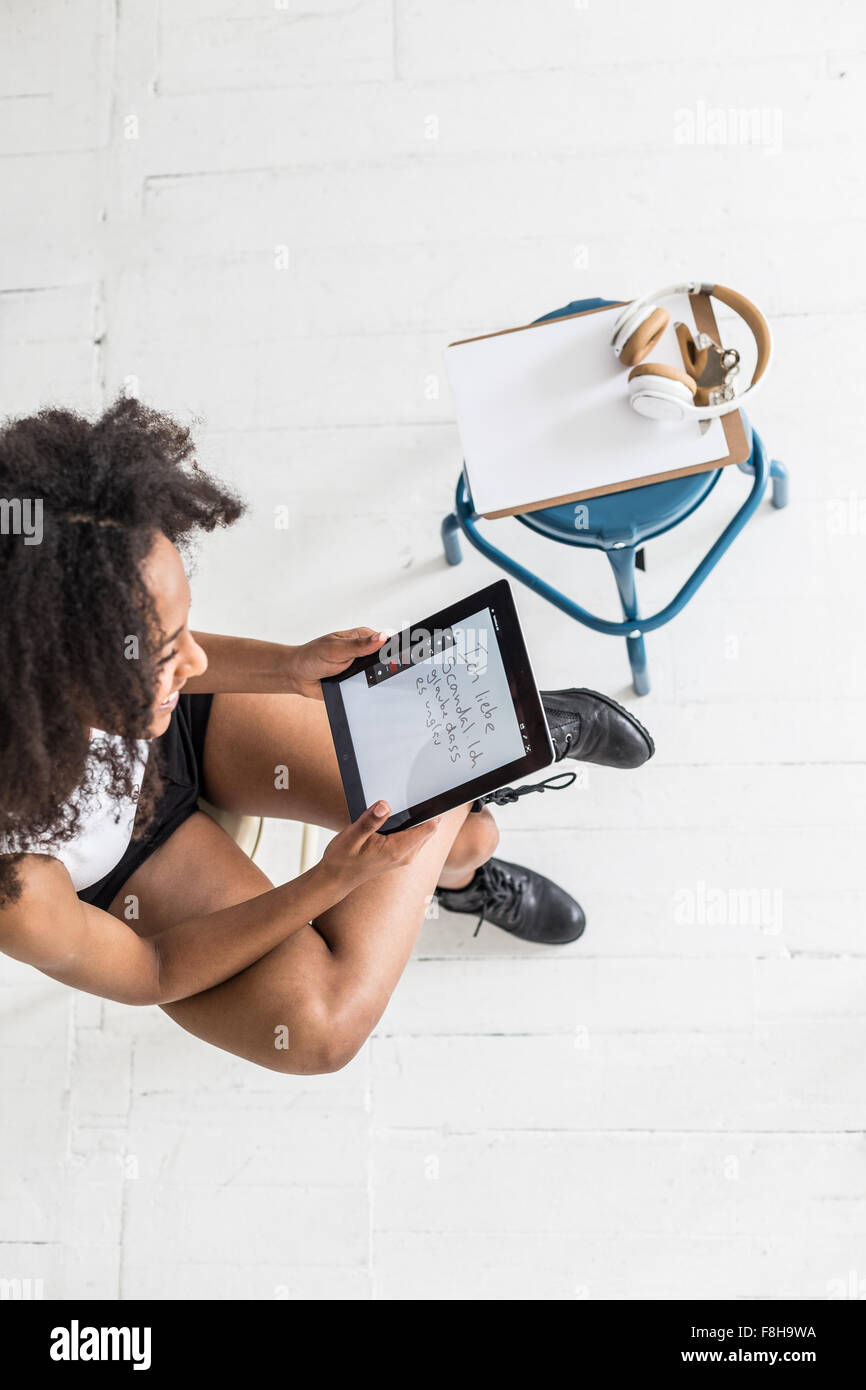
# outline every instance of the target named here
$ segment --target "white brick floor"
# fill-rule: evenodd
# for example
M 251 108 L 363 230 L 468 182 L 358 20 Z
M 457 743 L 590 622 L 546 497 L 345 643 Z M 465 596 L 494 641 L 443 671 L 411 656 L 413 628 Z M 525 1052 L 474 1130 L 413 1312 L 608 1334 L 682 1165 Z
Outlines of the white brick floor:
M 503 853 L 552 874 L 585 903 L 590 927 L 575 947 L 542 951 L 447 915 L 426 923 L 414 958 L 373 1038 L 344 1073 L 306 1080 L 276 1077 L 199 1043 L 163 1016 L 78 996 L 5 959 L 0 974 L 3 1140 L 0 1161 L 0 1278 L 41 1280 L 44 1297 L 384 1298 L 825 1297 L 866 1279 L 864 777 L 862 338 L 864 331 L 864 15 L 855 4 L 730 0 L 720 16 L 680 0 L 665 5 L 453 0 L 171 0 L 83 0 L 74 6 L 9 0 L 4 9 L 0 139 L 3 209 L 0 407 L 18 415 L 52 400 L 97 409 L 123 385 L 201 425 L 202 458 L 244 489 L 251 516 L 202 551 L 195 591 L 198 625 L 294 641 L 352 621 L 400 622 L 486 582 L 493 572 L 474 552 L 457 571 L 443 567 L 437 531 L 461 458 L 440 356 L 448 340 L 523 322 L 582 295 L 624 296 L 683 275 L 713 276 L 759 297 L 773 318 L 779 358 L 753 420 L 793 476 L 790 510 L 763 509 L 684 615 L 648 641 L 654 692 L 639 707 L 659 743 L 656 760 L 637 777 L 591 768 L 586 788 L 502 811 Z M 576 627 L 533 595 L 518 593 L 542 685 L 589 684 L 629 699 L 623 645 Z M 647 610 L 669 596 L 744 494 L 745 478 L 725 476 L 702 515 L 651 547 L 641 590 Z M 613 584 L 601 557 L 568 554 L 503 521 L 499 536 L 590 605 L 615 614 Z M 763 112 L 765 145 L 678 144 L 675 123 L 714 108 Z M 294 871 L 297 831 L 271 824 L 262 863 L 279 880 Z M 290 530 L 273 528 L 276 504 L 290 507 Z M 736 919 L 750 889 L 764 907 Z

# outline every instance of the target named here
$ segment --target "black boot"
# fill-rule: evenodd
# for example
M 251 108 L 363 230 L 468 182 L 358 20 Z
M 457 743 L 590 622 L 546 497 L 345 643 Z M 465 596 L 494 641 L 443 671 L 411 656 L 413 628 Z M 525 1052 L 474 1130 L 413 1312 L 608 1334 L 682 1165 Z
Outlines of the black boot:
M 637 768 L 650 759 L 655 750 L 651 736 L 641 723 L 627 710 L 611 698 L 591 690 L 571 688 L 557 691 L 541 691 L 541 697 L 556 755 L 556 762 L 568 757 L 579 761 L 627 769 Z
M 436 897 L 448 911 L 478 915 L 476 935 L 482 921 L 487 921 L 524 940 L 545 944 L 565 944 L 580 938 L 585 926 L 585 917 L 581 906 L 554 882 L 527 868 L 493 858 L 477 869 L 469 885 L 459 889 L 436 888 Z

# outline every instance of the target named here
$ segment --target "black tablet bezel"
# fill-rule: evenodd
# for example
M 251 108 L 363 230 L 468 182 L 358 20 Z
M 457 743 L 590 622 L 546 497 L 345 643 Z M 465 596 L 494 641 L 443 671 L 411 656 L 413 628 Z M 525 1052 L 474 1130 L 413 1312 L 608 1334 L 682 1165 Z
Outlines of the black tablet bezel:
M 384 834 L 408 828 L 551 765 L 555 752 L 525 645 L 510 584 L 504 578 L 418 622 L 391 640 L 402 648 L 411 646 L 411 634 L 419 629 L 430 632 L 446 630 L 483 608 L 490 608 L 495 619 L 502 658 L 515 711 L 531 751 L 523 756 L 390 817 L 381 829 Z M 321 684 L 351 821 L 355 821 L 367 808 L 340 688 L 344 681 L 380 662 L 382 648 L 356 660 L 343 672 L 323 680 Z

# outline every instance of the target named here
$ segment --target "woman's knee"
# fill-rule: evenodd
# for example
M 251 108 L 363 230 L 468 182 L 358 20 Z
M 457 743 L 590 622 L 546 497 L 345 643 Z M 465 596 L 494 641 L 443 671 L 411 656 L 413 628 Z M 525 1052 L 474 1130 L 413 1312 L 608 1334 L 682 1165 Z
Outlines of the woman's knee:
M 456 838 L 446 862 L 449 867 L 454 867 L 459 863 L 459 867 L 469 869 L 475 868 L 484 863 L 494 854 L 499 842 L 499 832 L 497 824 L 487 808 L 483 807 L 481 811 L 471 813 L 467 816 L 459 834 Z
M 359 1005 L 327 998 L 322 994 L 313 994 L 294 1010 L 291 1024 L 274 1026 L 274 1054 L 264 1064 L 287 1074 L 302 1075 L 328 1074 L 341 1070 L 357 1055 L 374 1026 Z

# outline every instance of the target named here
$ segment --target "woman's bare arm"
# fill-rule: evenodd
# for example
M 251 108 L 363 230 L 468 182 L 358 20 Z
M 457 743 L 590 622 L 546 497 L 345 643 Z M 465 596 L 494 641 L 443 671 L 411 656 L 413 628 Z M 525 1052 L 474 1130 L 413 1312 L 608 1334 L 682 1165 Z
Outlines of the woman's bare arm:
M 180 922 L 148 938 L 138 935 L 133 927 L 104 911 L 78 899 L 66 869 L 58 860 L 44 856 L 28 856 L 20 871 L 24 886 L 20 901 L 0 912 L 0 950 L 73 988 L 131 1005 L 166 1004 L 208 989 L 242 970 L 340 899 L 318 865 L 298 879 L 241 904 L 210 915 Z
M 0 950 L 77 989 L 130 1005 L 166 1004 L 197 994 L 237 974 L 348 895 L 356 886 L 411 860 L 436 828 L 437 820 L 387 837 L 375 833 L 389 813 L 387 806 L 383 817 L 370 810 L 331 841 L 320 864 L 293 880 L 241 903 L 210 914 L 183 920 L 146 938 L 114 916 L 78 899 L 65 865 L 48 855 L 26 855 L 18 868 L 23 888 L 19 900 L 0 910 Z
M 384 632 L 362 627 L 328 634 L 299 646 L 286 645 L 246 638 L 194 632 L 191 636 L 207 656 L 208 666 L 202 674 L 189 678 L 183 688 L 188 693 L 294 694 L 321 700 L 320 680 L 345 669 L 357 657 L 371 654 L 387 639 Z
M 193 632 L 192 636 L 208 657 L 208 668 L 202 675 L 190 678 L 184 687 L 186 693 L 293 693 L 291 674 L 292 660 L 296 647 L 250 638 Z

